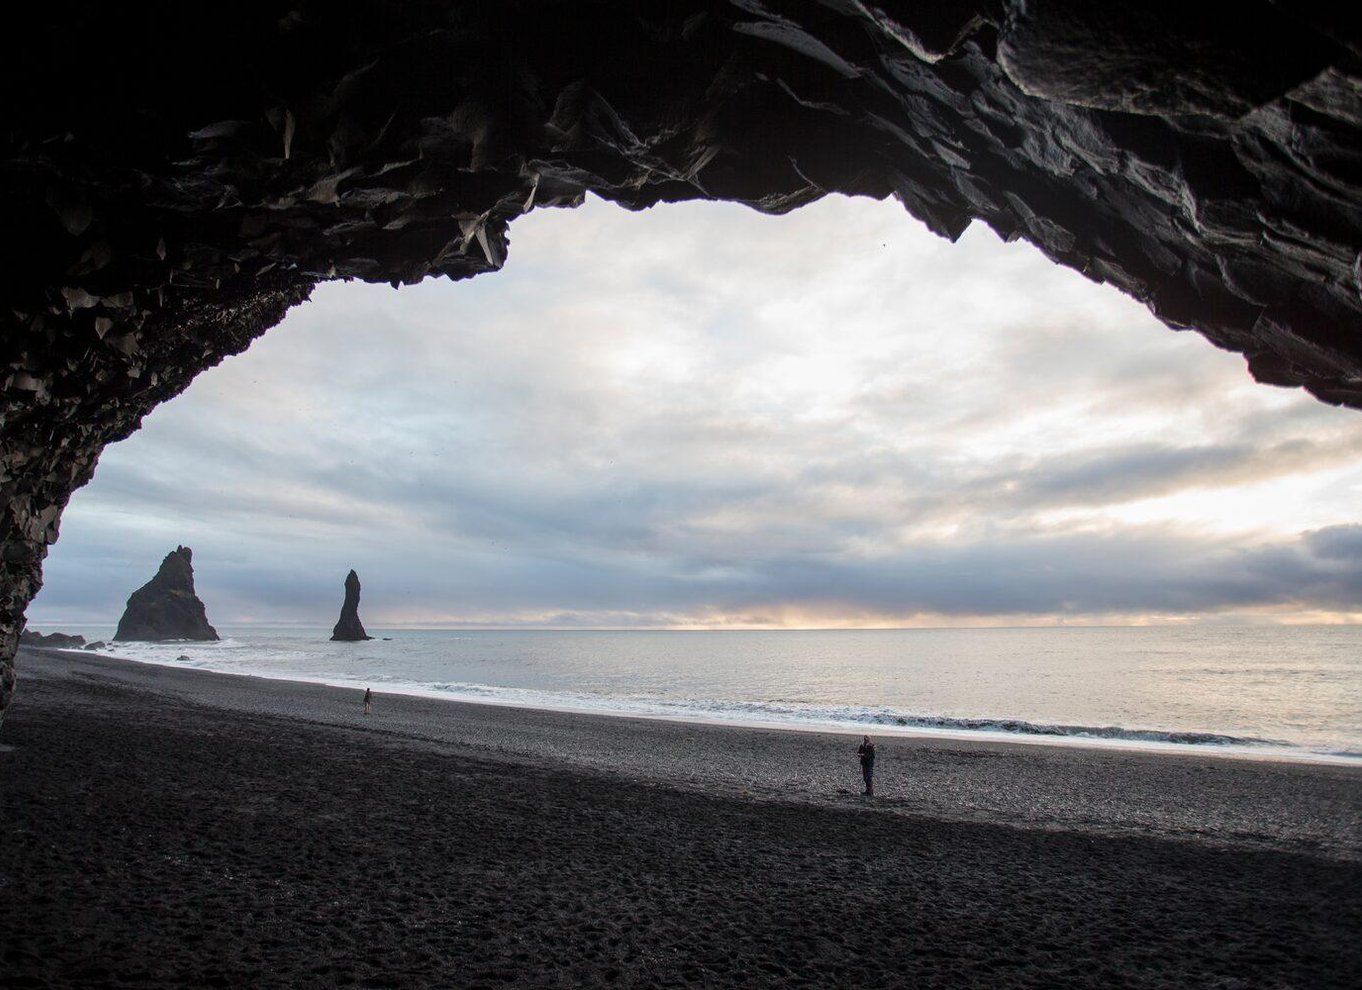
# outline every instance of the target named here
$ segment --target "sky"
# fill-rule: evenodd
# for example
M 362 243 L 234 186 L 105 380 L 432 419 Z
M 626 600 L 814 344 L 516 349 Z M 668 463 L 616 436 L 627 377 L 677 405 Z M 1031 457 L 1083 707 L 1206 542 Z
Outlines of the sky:
M 73 496 L 28 620 L 35 629 L 117 621 L 126 600 L 177 544 L 192 546 L 198 591 L 214 624 L 332 625 L 349 568 L 359 571 L 367 625 L 587 628 L 891 627 L 1141 623 L 1362 621 L 1362 414 L 1251 381 L 1241 356 L 1219 351 L 1196 333 L 1169 331 L 1138 304 L 976 224 L 955 245 L 934 236 L 893 202 L 831 197 L 780 218 L 728 204 L 690 203 L 631 213 L 593 199 L 577 210 L 539 210 L 514 222 L 505 270 L 460 283 L 434 278 L 412 287 L 329 282 L 246 352 L 201 375 L 183 395 L 149 414 L 140 433 L 105 450 L 93 482 Z

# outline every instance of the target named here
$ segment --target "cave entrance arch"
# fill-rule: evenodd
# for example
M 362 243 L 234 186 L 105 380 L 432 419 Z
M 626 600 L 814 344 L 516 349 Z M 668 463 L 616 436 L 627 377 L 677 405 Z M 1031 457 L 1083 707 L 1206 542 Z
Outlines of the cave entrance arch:
M 925 8 L 810 0 L 777 6 L 755 0 L 539 5 L 440 1 L 358 4 L 343 19 L 307 5 L 40 8 L 14 30 L 23 41 L 0 69 L 6 92 L 19 94 L 4 136 L 4 431 L 0 441 L 0 711 L 15 681 L 10 658 L 67 498 L 90 477 L 99 452 L 209 365 L 241 350 L 328 277 L 411 283 L 433 273 L 462 279 L 502 266 L 508 220 L 538 206 L 576 204 L 588 190 L 632 208 L 693 198 L 724 199 L 782 213 L 832 192 L 896 198 L 938 232 L 954 238 L 975 218 L 1143 301 L 1161 318 L 1244 354 L 1259 380 L 1304 387 L 1325 401 L 1362 406 L 1358 180 L 1362 39 L 1347 14 L 1304 4 L 1253 2 L 1228 22 L 1208 19 L 1190 5 L 980 2 Z

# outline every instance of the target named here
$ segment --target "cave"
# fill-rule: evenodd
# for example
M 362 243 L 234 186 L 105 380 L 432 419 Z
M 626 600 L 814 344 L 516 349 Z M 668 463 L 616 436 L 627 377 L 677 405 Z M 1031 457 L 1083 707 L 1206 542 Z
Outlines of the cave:
M 1114 7 L 1061 0 L 968 0 L 930 5 L 852 0 L 669 0 L 559 4 L 407 0 L 346 6 L 259 1 L 225 8 L 177 4 L 51 6 L 13 21 L 14 52 L 0 70 L 10 94 L 5 159 L 5 351 L 0 598 L 0 718 L 13 693 L 16 644 L 69 495 L 91 478 L 102 448 L 135 432 L 146 412 L 182 391 L 199 372 L 244 349 L 327 279 L 401 283 L 489 274 L 506 264 L 511 221 L 534 208 L 578 206 L 588 192 L 632 210 L 700 198 L 782 214 L 832 193 L 896 200 L 939 235 L 954 239 L 976 220 L 1142 302 L 1171 329 L 1195 329 L 1216 346 L 1241 353 L 1258 382 L 1303 388 L 1324 402 L 1362 408 L 1362 30 L 1354 17 L 1322 4 L 1254 0 L 1226 20 L 1194 5 L 1155 2 Z M 611 244 L 581 246 L 609 266 Z

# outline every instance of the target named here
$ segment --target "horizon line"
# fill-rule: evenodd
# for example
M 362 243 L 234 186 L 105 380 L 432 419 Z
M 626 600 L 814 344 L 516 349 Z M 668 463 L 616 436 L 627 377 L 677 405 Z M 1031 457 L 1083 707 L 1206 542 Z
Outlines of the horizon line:
M 539 632 L 877 632 L 1020 630 L 1042 630 L 1120 628 L 1225 627 L 1245 628 L 1319 626 L 1362 626 L 1362 617 L 1349 613 L 1339 613 L 1331 617 L 1312 616 L 1308 618 L 1230 617 L 1165 618 L 1128 621 L 1086 621 L 1082 620 L 911 625 L 750 625 L 734 624 L 582 625 L 414 622 L 404 623 L 370 623 L 365 626 L 367 631 Z M 324 630 L 333 628 L 334 622 L 230 620 L 216 624 L 215 628 Z M 117 620 L 68 620 L 48 621 L 40 618 L 27 621 L 24 628 L 37 631 L 61 631 L 60 626 L 117 628 Z

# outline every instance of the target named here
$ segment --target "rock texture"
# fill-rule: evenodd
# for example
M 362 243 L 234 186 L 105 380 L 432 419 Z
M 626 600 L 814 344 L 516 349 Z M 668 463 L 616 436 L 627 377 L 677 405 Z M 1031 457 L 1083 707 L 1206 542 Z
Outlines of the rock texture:
M 361 590 L 360 582 L 356 573 L 352 568 L 344 582 L 345 596 L 338 621 L 333 630 L 332 641 L 361 641 L 374 638 L 367 635 L 359 618 L 358 612 Z
M 50 648 L 86 648 L 84 637 L 78 634 L 67 634 L 58 632 L 44 634 L 36 630 L 26 630 L 21 634 L 19 642 L 23 645 L 36 646 Z
M 166 556 L 154 578 L 131 595 L 114 637 L 114 641 L 218 640 L 217 633 L 207 620 L 205 607 L 194 591 L 191 548 L 180 546 Z
M 313 3 L 40 6 L 13 18 L 0 81 L 12 98 L 0 144 L 3 297 L 0 369 L 0 712 L 14 680 L 8 662 L 69 493 L 90 479 L 101 447 L 134 431 L 149 408 L 181 391 L 200 370 L 243 348 L 326 278 L 412 283 L 432 274 L 465 279 L 505 263 L 510 222 L 530 208 L 577 205 L 589 191 L 632 209 L 693 198 L 729 199 L 778 214 L 832 192 L 895 198 L 939 233 L 955 238 L 976 218 L 1140 299 L 1173 328 L 1194 327 L 1219 346 L 1242 352 L 1259 381 L 1304 387 L 1325 401 L 1362 406 L 1362 28 L 1347 7 L 1290 0 L 1247 0 L 1226 17 L 1193 3 L 1088 4 L 1072 0 L 956 0 L 932 4 L 853 0 L 618 0 L 546 5 L 515 0 L 360 0 L 343 11 Z M 594 244 L 602 264 L 610 264 L 610 244 Z

